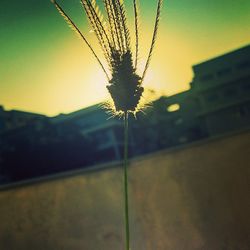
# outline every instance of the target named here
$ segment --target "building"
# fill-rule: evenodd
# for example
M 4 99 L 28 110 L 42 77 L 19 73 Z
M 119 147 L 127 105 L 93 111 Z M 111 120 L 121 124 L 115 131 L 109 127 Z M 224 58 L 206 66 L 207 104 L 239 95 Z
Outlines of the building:
M 163 96 L 152 103 L 151 108 L 145 110 L 146 115 L 139 113 L 136 120 L 130 118 L 129 125 L 129 151 L 130 157 L 144 154 L 159 150 L 193 142 L 202 139 L 243 130 L 250 128 L 250 45 L 244 47 L 193 66 L 194 77 L 189 90 L 170 96 Z M 69 170 L 111 161 L 120 161 L 123 157 L 123 119 L 111 118 L 98 104 L 69 114 L 63 114 L 50 118 L 37 114 L 19 111 L 6 111 L 0 105 L 0 176 L 5 167 L 1 162 L 1 153 L 4 149 L 11 157 L 19 161 L 13 148 L 22 156 L 26 154 L 27 158 L 31 158 L 27 167 L 27 172 L 26 176 L 44 174 Z M 29 173 L 28 165 L 37 165 L 37 170 L 33 173 Z M 19 176 L 25 171 L 20 171 Z M 14 165 L 18 170 L 18 164 Z M 8 162 L 13 165 L 13 161 Z
M 193 96 L 197 97 L 200 109 L 197 114 L 197 118 L 201 120 L 203 129 L 210 136 L 216 135 L 250 127 L 250 45 L 249 45 L 242 48 L 193 66 L 194 78 L 191 84 L 191 91 Z
M 74 124 L 83 136 L 88 138 L 93 141 L 96 147 L 96 162 L 101 162 L 113 159 L 114 160 L 120 160 L 122 157 L 123 138 L 122 137 L 122 121 L 118 119 L 110 119 L 110 117 L 100 106 L 100 104 L 99 104 L 68 114 L 61 114 L 55 117 L 51 118 L 51 122 L 58 127 L 59 131 L 62 124 Z
M 147 116 L 140 115 L 138 120 L 133 124 L 136 132 L 134 132 L 136 148 L 141 149 L 135 154 L 141 154 L 161 149 L 195 141 L 207 137 L 211 137 L 242 130 L 250 128 L 250 45 L 244 47 L 193 66 L 194 77 L 189 90 L 170 96 L 163 96 L 159 99 L 153 102 L 152 109 L 146 110 Z
M 30 127 L 34 127 L 36 130 L 40 130 L 47 118 L 46 116 L 34 113 L 21 111 L 17 110 L 11 110 L 9 111 L 5 110 L 3 106 L 0 106 L 0 183 L 7 182 L 9 181 L 9 177 L 6 173 L 6 169 L 4 163 L 4 158 L 5 152 L 15 152 L 15 145 L 20 144 L 20 134 L 22 134 L 26 141 L 32 140 L 33 136 L 32 130 L 30 130 Z M 13 161 L 15 158 L 13 156 Z
M 138 119 L 132 123 L 133 125 L 136 148 L 141 150 L 135 152 L 135 154 L 142 154 L 177 145 L 191 142 L 202 138 L 205 136 L 200 127 L 201 125 L 196 116 L 198 111 L 197 98 L 193 95 L 191 91 L 187 91 L 171 96 L 163 96 L 152 103 L 152 107 L 145 111 L 146 115 L 138 115 Z
M 7 131 L 25 126 L 28 124 L 35 122 L 39 122 L 39 120 L 42 120 L 46 118 L 46 116 L 44 115 L 28 112 L 21 111 L 17 110 L 5 110 L 3 106 L 0 106 L 0 133 L 3 133 Z

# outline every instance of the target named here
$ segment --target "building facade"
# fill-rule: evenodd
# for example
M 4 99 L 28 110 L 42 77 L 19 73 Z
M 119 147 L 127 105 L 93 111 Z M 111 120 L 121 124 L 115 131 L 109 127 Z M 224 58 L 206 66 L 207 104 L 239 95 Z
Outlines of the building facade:
M 141 115 L 134 124 L 136 132 L 135 137 L 137 147 L 142 149 L 138 154 L 154 151 L 162 148 L 171 147 L 178 145 L 195 141 L 203 138 L 216 136 L 250 128 L 250 45 L 244 47 L 193 66 L 194 77 L 189 90 L 170 96 L 164 96 L 153 102 L 152 109 L 146 110 L 147 116 Z
M 242 48 L 193 66 L 194 78 L 191 84 L 191 91 L 198 100 L 200 109 L 197 114 L 197 117 L 204 122 L 203 129 L 211 136 L 241 129 L 248 128 L 250 124 L 250 45 Z
M 96 163 L 106 161 L 112 159 L 116 160 L 120 160 L 122 157 L 123 138 L 122 137 L 122 120 L 116 119 L 110 119 L 109 115 L 103 110 L 99 104 L 68 114 L 61 114 L 51 119 L 52 124 L 56 125 L 60 131 L 60 125 L 65 124 L 74 124 L 82 135 L 84 137 L 94 142 L 96 149 Z
M 130 156 L 141 155 L 162 149 L 189 143 L 194 141 L 250 128 L 250 45 L 193 66 L 194 77 L 189 90 L 170 96 L 163 96 L 152 103 L 151 107 L 145 110 L 146 115 L 139 112 L 136 119 L 129 119 L 129 150 Z M 17 166 L 21 158 L 27 167 L 27 176 L 46 174 L 93 165 L 110 161 L 120 161 L 123 157 L 123 119 L 111 118 L 99 105 L 95 105 L 69 114 L 63 114 L 50 118 L 37 114 L 13 110 L 8 112 L 0 105 L 0 181 L 7 176 L 3 174 L 6 167 L 3 162 L 3 151 L 7 156 L 8 164 L 16 171 L 20 171 L 18 177 L 25 172 Z M 38 165 L 37 170 L 30 169 L 29 165 Z M 31 160 L 23 159 L 25 154 Z M 16 163 L 11 160 L 17 158 Z M 20 158 L 16 157 L 18 153 Z
M 26 112 L 18 110 L 5 110 L 3 106 L 0 106 L 0 133 L 2 133 L 13 130 L 18 128 L 23 127 L 31 123 L 35 122 L 39 122 L 39 120 L 46 119 L 46 116 L 44 115 L 34 113 L 30 112 Z

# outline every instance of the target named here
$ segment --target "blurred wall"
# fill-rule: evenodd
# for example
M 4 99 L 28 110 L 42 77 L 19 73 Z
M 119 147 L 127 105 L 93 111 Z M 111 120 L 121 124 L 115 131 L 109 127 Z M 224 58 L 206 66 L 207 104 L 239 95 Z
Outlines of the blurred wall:
M 192 250 L 196 249 L 209 250 L 237 249 L 242 250 L 250 248 L 250 131 L 234 136 L 216 139 L 194 144 L 188 147 L 164 151 L 133 160 L 130 165 L 129 173 L 130 183 L 131 227 L 132 250 Z M 123 222 L 122 170 L 119 166 L 98 171 L 83 172 L 16 188 L 0 191 L 0 249 L 7 250 L 25 250 L 29 249 L 44 250 L 120 250 L 124 249 Z

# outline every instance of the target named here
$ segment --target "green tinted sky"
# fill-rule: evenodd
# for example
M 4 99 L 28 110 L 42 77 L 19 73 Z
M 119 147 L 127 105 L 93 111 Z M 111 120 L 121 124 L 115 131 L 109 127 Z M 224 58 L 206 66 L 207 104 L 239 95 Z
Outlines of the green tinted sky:
M 16 1 L 1 0 L 0 12 L 0 103 L 8 109 L 19 109 L 53 115 L 62 112 L 69 112 L 100 101 L 107 97 L 103 75 L 97 64 L 86 47 L 67 26 L 63 20 L 49 0 L 36 0 Z M 148 76 L 145 84 L 161 93 L 172 94 L 188 88 L 188 84 L 192 78 L 191 66 L 202 61 L 245 45 L 250 44 L 250 0 L 212 0 L 208 1 L 202 0 L 165 0 L 161 21 L 160 32 Z M 150 42 L 156 5 L 156 1 L 141 0 L 141 52 L 140 57 L 142 66 Z M 88 26 L 78 0 L 65 0 L 60 2 L 82 28 L 89 39 L 95 45 L 95 40 Z M 127 5 L 131 11 L 131 1 L 126 0 Z

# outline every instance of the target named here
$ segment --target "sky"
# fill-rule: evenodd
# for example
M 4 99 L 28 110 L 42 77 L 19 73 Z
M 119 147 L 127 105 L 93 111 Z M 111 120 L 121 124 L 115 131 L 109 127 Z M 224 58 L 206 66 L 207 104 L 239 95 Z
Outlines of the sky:
M 6 110 L 15 109 L 39 113 L 53 116 L 62 113 L 68 113 L 102 101 L 109 97 L 106 87 L 107 82 L 101 69 L 87 47 L 68 26 L 49 0 L 1 0 L 0 13 L 0 103 Z M 162 12 L 158 38 L 147 76 L 144 83 L 144 87 L 155 91 L 155 96 L 164 95 L 171 95 L 188 89 L 193 77 L 192 66 L 211 58 L 220 55 L 249 44 L 250 40 L 250 0 L 245 0 L 165 0 Z M 157 0 L 140 0 L 140 36 L 139 73 L 142 72 L 150 44 L 153 29 Z M 98 53 L 100 53 L 98 45 L 80 5 L 79 0 L 57 0 L 76 22 Z M 132 9 L 132 0 L 124 0 L 128 11 L 128 21 L 132 36 L 132 43 L 134 33 Z

